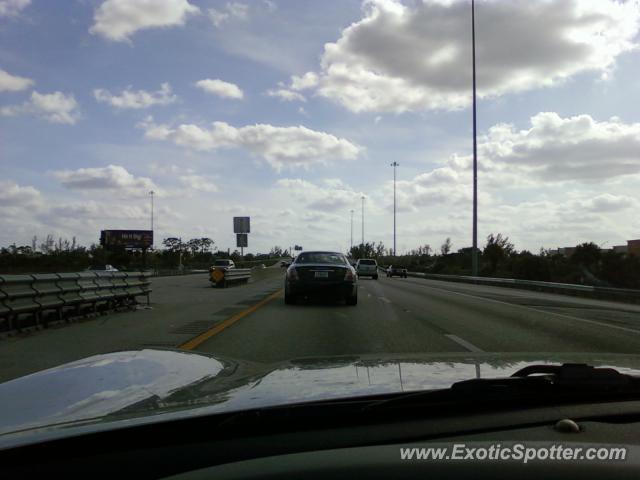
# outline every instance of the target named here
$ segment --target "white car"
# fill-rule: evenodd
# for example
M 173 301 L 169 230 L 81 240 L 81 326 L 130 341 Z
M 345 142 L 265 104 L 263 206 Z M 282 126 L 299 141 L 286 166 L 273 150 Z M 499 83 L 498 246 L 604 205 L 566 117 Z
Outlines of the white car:
M 375 280 L 379 279 L 378 278 L 378 267 L 376 259 L 359 259 L 356 263 L 355 267 L 358 277 L 367 276 L 371 277 Z
M 101 271 L 118 272 L 119 270 L 115 267 L 109 264 L 105 265 L 92 266 L 88 268 L 87 267 L 87 271 Z
M 230 269 L 235 268 L 235 264 L 233 260 L 227 259 L 216 259 L 211 269 L 218 268 L 223 268 Z

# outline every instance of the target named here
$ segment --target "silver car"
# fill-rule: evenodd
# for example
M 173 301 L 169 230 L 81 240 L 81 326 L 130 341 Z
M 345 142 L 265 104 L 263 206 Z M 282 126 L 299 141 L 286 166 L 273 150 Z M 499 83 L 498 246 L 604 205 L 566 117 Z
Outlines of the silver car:
M 378 278 L 378 267 L 376 259 L 359 259 L 356 264 L 356 270 L 358 277 L 367 276 L 371 277 L 375 280 L 379 279 Z

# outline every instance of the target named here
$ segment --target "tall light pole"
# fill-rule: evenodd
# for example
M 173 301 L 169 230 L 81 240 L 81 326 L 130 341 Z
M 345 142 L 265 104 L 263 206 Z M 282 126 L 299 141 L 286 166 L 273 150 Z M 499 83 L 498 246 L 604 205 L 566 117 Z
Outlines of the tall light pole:
M 364 252 L 364 207 L 365 197 L 363 194 L 361 198 L 362 204 L 362 218 L 361 222 L 362 232 L 362 246 Z
M 354 209 L 350 210 L 351 216 L 350 241 L 350 247 L 352 250 L 353 246 L 353 223 Z
M 153 237 L 154 227 L 154 193 L 155 193 L 152 189 L 149 193 L 150 197 L 151 207 L 151 229 L 152 235 Z M 152 249 L 153 247 L 153 241 L 152 243 Z
M 390 165 L 393 167 L 394 177 L 394 193 L 393 214 L 393 256 L 396 256 L 396 199 L 396 167 L 400 165 L 395 161 Z
M 477 239 L 477 165 L 476 114 L 476 73 L 475 50 L 475 1 L 472 0 L 472 66 L 473 88 L 473 236 L 472 259 L 472 276 L 478 276 L 478 262 Z

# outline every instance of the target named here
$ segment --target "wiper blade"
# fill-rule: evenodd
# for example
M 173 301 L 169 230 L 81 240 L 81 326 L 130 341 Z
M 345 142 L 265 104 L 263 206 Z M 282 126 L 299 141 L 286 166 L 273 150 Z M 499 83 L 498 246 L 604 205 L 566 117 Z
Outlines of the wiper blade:
M 560 365 L 531 365 L 519 370 L 509 377 L 464 380 L 453 384 L 450 388 L 442 390 L 412 392 L 373 402 L 363 408 L 366 410 L 402 406 L 455 401 L 480 402 L 489 400 L 507 401 L 515 399 L 538 401 L 567 397 L 587 399 L 600 396 L 623 396 L 627 395 L 640 396 L 640 377 L 621 373 L 612 368 L 598 368 L 585 364 L 575 364 L 567 363 Z
M 474 379 L 458 382 L 452 385 L 453 390 L 470 389 L 476 391 L 484 389 L 504 386 L 514 388 L 532 388 L 530 387 L 562 390 L 569 389 L 582 391 L 587 390 L 600 392 L 618 390 L 626 390 L 630 388 L 639 388 L 640 380 L 636 377 L 621 373 L 612 368 L 598 368 L 585 364 L 566 363 L 561 365 L 547 365 L 543 364 L 526 366 L 509 377 L 496 379 Z

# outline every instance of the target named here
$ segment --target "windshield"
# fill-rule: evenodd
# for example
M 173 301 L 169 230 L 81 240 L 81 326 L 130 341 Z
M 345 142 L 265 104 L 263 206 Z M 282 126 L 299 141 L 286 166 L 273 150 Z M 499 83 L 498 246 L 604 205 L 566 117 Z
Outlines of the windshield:
M 528 363 L 579 362 L 640 367 L 640 275 L 640 11 L 637 0 L 475 0 L 454 0 L 84 0 L 80 1 L 0 0 L 0 385 L 34 385 L 36 372 L 45 387 L 17 395 L 44 402 L 37 413 L 18 402 L 12 426 L 64 422 L 66 414 L 94 418 L 91 407 L 100 398 L 101 412 L 189 407 L 187 389 L 199 387 L 200 399 L 222 410 L 278 402 L 447 387 L 457 380 L 510 373 Z
M 339 253 L 317 252 L 312 252 L 310 253 L 303 253 L 298 256 L 295 261 L 296 264 L 310 264 L 317 263 L 330 264 L 343 265 L 347 263 L 345 257 Z

